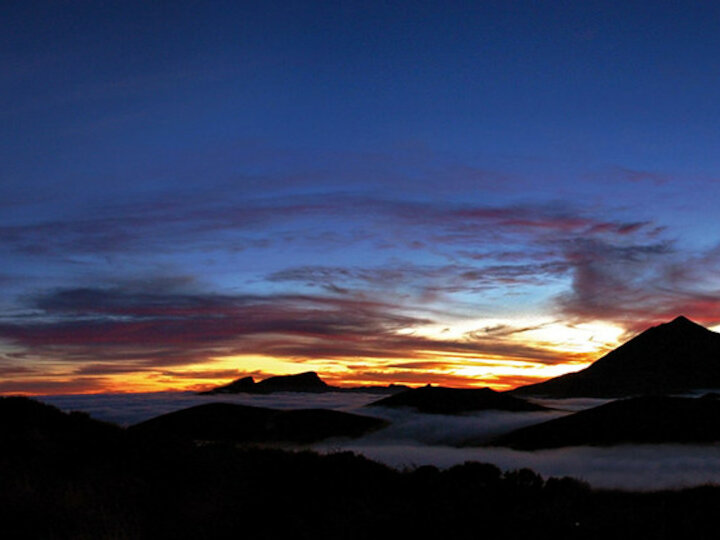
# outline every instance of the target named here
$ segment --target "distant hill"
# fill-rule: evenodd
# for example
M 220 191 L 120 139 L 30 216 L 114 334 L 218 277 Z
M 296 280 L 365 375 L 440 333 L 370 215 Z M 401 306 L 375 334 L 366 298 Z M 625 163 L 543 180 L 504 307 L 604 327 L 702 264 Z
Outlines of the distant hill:
M 378 406 L 395 408 L 400 407 L 410 407 L 416 409 L 420 412 L 435 414 L 456 414 L 475 411 L 486 410 L 519 411 L 538 411 L 547 410 L 545 407 L 486 388 L 476 389 L 459 389 L 427 386 L 420 388 L 407 390 L 386 398 L 373 402 L 367 406 Z
M 309 443 L 329 438 L 340 437 L 354 438 L 386 426 L 386 421 L 371 417 L 324 409 L 281 410 L 224 403 L 210 403 L 196 406 L 156 417 L 128 428 L 131 434 L 158 439 L 168 439 L 245 442 L 278 442 Z
M 554 378 L 547 381 L 518 388 L 509 393 L 518 396 L 536 396 L 557 398 L 584 397 L 610 398 L 649 394 L 662 394 L 681 393 L 704 388 L 720 388 L 720 335 L 681 316 L 672 321 L 650 328 L 601 358 L 584 370 Z
M 286 391 L 293 392 L 310 392 L 315 393 L 332 391 L 332 388 L 319 378 L 316 372 L 306 372 L 299 374 L 271 377 L 256 383 L 252 377 L 247 377 L 241 378 L 229 384 L 207 391 L 200 393 L 204 395 L 234 393 L 270 394 L 269 393 Z
M 253 377 L 244 377 L 222 386 L 199 393 L 203 395 L 248 393 L 253 394 L 268 394 L 276 392 L 305 392 L 310 393 L 341 392 L 390 394 L 405 390 L 409 387 L 398 385 L 390 385 L 386 387 L 378 386 L 368 386 L 349 388 L 328 385 L 314 371 L 297 374 L 271 377 L 255 383 Z
M 526 450 L 532 450 L 573 446 L 606 446 L 632 443 L 643 444 L 674 443 L 708 443 L 720 441 L 720 400 L 712 398 L 688 398 L 657 396 L 646 396 L 619 400 L 557 419 L 519 429 L 496 439 L 492 444 Z

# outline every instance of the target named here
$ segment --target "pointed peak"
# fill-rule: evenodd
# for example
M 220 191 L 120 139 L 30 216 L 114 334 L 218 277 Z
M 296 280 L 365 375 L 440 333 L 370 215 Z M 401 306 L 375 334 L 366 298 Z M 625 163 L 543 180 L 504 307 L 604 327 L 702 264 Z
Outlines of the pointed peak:
M 682 315 L 680 315 L 671 321 L 659 324 L 648 329 L 644 334 L 647 332 L 654 334 L 659 331 L 665 333 L 670 333 L 674 335 L 685 335 L 689 334 L 698 335 L 701 333 L 714 333 L 704 326 Z
M 672 328 L 690 328 L 707 330 L 705 327 L 693 321 L 682 315 L 680 315 L 668 323 L 665 323 L 665 325 L 660 325 Z

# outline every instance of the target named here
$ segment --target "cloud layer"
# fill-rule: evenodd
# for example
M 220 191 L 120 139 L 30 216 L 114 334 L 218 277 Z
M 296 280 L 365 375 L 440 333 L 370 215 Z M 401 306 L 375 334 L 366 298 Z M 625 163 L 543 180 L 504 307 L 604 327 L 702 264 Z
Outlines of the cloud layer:
M 198 205 L 181 198 L 110 207 L 83 219 L 0 226 L 3 251 L 27 261 L 62 255 L 58 276 L 73 268 L 116 268 L 114 262 L 125 260 L 142 275 L 129 278 L 125 269 L 89 276 L 84 284 L 67 285 L 78 279 L 60 279 L 61 285 L 22 289 L 0 321 L 0 372 L 9 377 L 0 384 L 0 393 L 21 390 L 43 392 L 53 388 L 101 390 L 125 374 L 142 375 L 150 385 L 205 385 L 245 374 L 274 374 L 254 362 L 231 367 L 216 360 L 235 357 L 269 357 L 286 363 L 311 364 L 331 380 L 350 384 L 376 382 L 515 385 L 535 381 L 543 375 L 518 368 L 498 376 L 497 365 L 573 367 L 593 359 L 616 343 L 599 342 L 594 350 L 563 347 L 560 339 L 531 339 L 518 313 L 528 314 L 536 328 L 558 323 L 569 326 L 600 322 L 621 327 L 627 336 L 681 313 L 707 324 L 720 323 L 720 286 L 711 277 L 720 264 L 718 247 L 688 253 L 653 220 L 610 218 L 590 209 L 555 203 L 488 205 L 403 200 L 366 195 L 332 194 L 236 199 L 237 193 L 226 200 L 210 194 Z M 156 269 L 163 257 L 176 263 L 190 261 L 185 275 Z M 238 260 L 258 261 L 257 270 L 239 269 L 240 281 L 229 268 Z M 147 276 L 145 254 L 157 267 Z M 473 381 L 471 373 L 485 373 L 483 381 Z M 324 249 L 329 255 L 319 258 L 313 254 Z M 206 256 L 208 267 L 198 264 Z
M 561 411 L 546 413 L 522 413 L 486 412 L 464 416 L 426 415 L 404 410 L 363 407 L 367 403 L 377 400 L 377 396 L 366 394 L 309 394 L 285 393 L 261 396 L 248 395 L 198 396 L 187 393 L 168 392 L 151 394 L 64 396 L 44 397 L 44 401 L 66 410 L 82 410 L 97 418 L 128 425 L 179 409 L 203 403 L 220 401 L 279 408 L 329 408 L 386 418 L 393 422 L 390 427 L 353 441 L 332 440 L 314 446 L 321 451 L 351 450 L 398 468 L 431 465 L 447 467 L 467 461 L 490 462 L 505 470 L 529 467 L 546 476 L 571 476 L 582 479 L 599 488 L 646 490 L 677 488 L 720 482 L 720 449 L 715 445 L 632 445 L 613 447 L 578 447 L 530 452 L 523 452 L 494 447 L 460 448 L 453 446 L 467 440 L 487 438 L 567 413 Z M 556 400 L 545 404 L 569 411 L 597 405 L 597 400 Z

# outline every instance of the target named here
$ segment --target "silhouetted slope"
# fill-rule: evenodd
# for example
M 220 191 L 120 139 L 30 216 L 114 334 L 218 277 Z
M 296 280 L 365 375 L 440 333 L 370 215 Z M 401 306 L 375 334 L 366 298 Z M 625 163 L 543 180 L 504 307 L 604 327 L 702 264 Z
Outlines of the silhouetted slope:
M 225 394 L 244 393 L 258 393 L 256 389 L 256 384 L 253 378 L 248 376 L 236 380 L 226 385 L 222 386 L 203 392 L 199 392 L 200 395 Z
M 166 414 L 132 426 L 129 430 L 132 434 L 156 439 L 163 438 L 190 440 L 246 442 L 282 442 L 309 443 L 333 437 L 358 437 L 368 432 L 385 426 L 388 422 L 376 418 L 329 410 L 316 409 L 294 410 L 282 410 L 223 403 L 210 403 L 196 406 Z
M 94 444 L 112 444 L 121 438 L 122 430 L 115 425 L 95 420 L 80 412 L 65 413 L 55 407 L 24 397 L 12 397 L 0 397 L 0 445 L 6 450 L 10 449 L 21 452 L 25 450 L 42 450 L 51 451 L 55 448 L 69 444 L 76 444 L 79 452 L 88 441 Z
M 588 445 L 605 446 L 632 443 L 707 443 L 720 441 L 720 401 L 713 399 L 646 396 L 615 401 L 595 408 L 578 412 L 571 415 L 516 430 L 493 441 L 493 445 L 505 446 L 526 450 Z
M 256 383 L 252 377 L 243 377 L 223 386 L 198 393 L 202 395 L 246 393 L 255 394 L 268 394 L 276 392 L 299 392 L 318 393 L 329 392 L 393 394 L 409 388 L 401 385 L 352 387 L 348 388 L 328 385 L 314 372 L 305 372 L 300 374 L 277 376 L 268 378 Z
M 456 414 L 466 412 L 485 410 L 520 411 L 536 411 L 547 410 L 545 407 L 486 388 L 476 389 L 458 389 L 426 386 L 421 388 L 411 389 L 374 402 L 367 406 L 398 407 L 412 407 L 423 413 L 444 414 Z
M 622 397 L 635 395 L 679 393 L 701 388 L 720 388 L 720 334 L 711 331 L 681 316 L 671 322 L 652 327 L 601 358 L 584 370 L 554 378 L 544 382 L 518 388 L 509 393 L 521 396 L 538 396 L 559 398 L 578 397 Z

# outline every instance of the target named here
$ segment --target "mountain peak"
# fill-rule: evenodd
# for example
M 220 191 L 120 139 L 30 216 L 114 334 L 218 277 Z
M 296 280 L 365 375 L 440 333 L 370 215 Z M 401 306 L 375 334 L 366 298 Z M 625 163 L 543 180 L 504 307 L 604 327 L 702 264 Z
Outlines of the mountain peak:
M 696 323 L 681 315 L 669 322 L 655 326 L 641 333 L 581 371 L 565 375 L 540 383 L 516 389 L 513 393 L 517 395 L 539 395 L 555 397 L 617 397 L 650 394 L 680 393 L 703 388 L 720 388 L 720 335 Z
M 682 315 L 680 315 L 671 321 L 666 323 L 661 324 L 649 330 L 659 329 L 663 329 L 667 331 L 671 331 L 676 334 L 688 336 L 688 334 L 692 335 L 712 333 L 712 331 Z
M 670 322 L 665 324 L 667 324 L 677 326 L 686 325 L 701 326 L 683 315 L 679 315 L 674 319 Z
M 310 371 L 297 374 L 276 376 L 265 379 L 259 383 L 259 385 L 278 386 L 310 385 L 320 387 L 327 387 L 326 383 L 320 379 L 319 375 L 316 372 Z
M 255 382 L 252 377 L 244 377 L 226 385 L 207 391 L 200 394 L 233 393 L 246 393 L 263 394 L 286 391 L 293 392 L 327 392 L 335 389 L 320 379 L 316 372 L 305 372 L 299 374 L 275 376 L 267 378 L 259 382 Z

